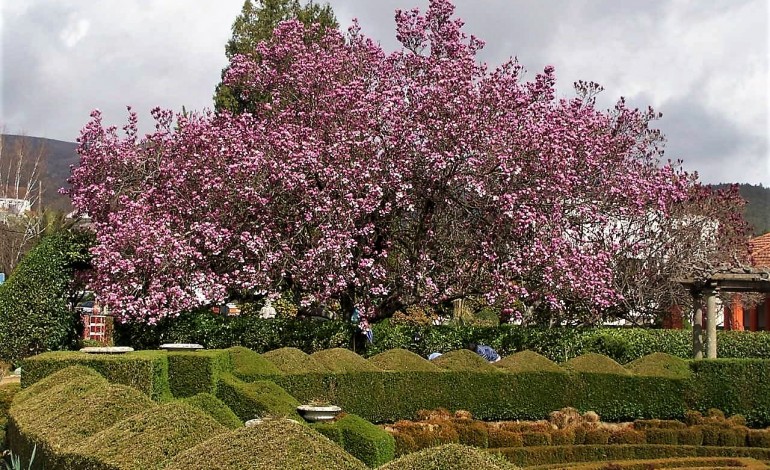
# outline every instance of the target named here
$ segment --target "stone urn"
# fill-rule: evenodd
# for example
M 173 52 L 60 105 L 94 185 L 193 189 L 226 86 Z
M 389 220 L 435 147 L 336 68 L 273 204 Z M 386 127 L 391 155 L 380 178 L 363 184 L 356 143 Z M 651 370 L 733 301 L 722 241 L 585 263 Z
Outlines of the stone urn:
M 339 406 L 331 405 L 312 405 L 308 404 L 298 406 L 297 409 L 298 413 L 307 421 L 312 422 L 318 422 L 331 421 L 342 411 Z

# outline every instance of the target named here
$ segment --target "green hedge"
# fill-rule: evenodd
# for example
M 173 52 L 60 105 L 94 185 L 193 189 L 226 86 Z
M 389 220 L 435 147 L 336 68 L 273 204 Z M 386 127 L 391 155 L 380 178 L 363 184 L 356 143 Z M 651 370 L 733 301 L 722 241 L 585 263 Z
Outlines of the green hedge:
M 10 408 L 7 435 L 9 448 L 25 461 L 29 460 L 32 450 L 36 446 L 35 468 L 74 468 L 59 463 L 61 452 L 106 429 L 120 421 L 154 407 L 154 403 L 144 394 L 131 387 L 109 383 L 106 379 L 92 370 L 82 367 L 69 367 L 53 374 L 22 391 L 16 396 Z
M 233 367 L 230 351 L 226 350 L 205 350 L 192 352 L 169 352 L 167 357 L 169 374 L 168 381 L 172 395 L 177 398 L 189 397 L 201 393 L 209 393 L 216 395 L 220 374 L 232 371 Z
M 45 353 L 23 360 L 22 389 L 59 370 L 76 365 L 90 368 L 107 378 L 110 382 L 130 386 L 145 393 L 156 401 L 164 401 L 171 398 L 169 379 L 167 352 L 163 351 L 140 351 L 117 355 L 99 355 L 76 352 L 66 352 L 62 351 Z
M 612 444 L 607 445 L 548 446 L 538 447 L 518 447 L 491 449 L 488 451 L 502 454 L 515 465 L 524 466 L 553 465 L 574 462 L 651 459 L 681 457 L 749 457 L 761 460 L 770 460 L 770 449 L 741 447 L 718 447 L 663 445 L 620 445 Z
M 217 397 L 225 403 L 241 420 L 246 421 L 256 418 L 267 417 L 286 417 L 299 421 L 303 421 L 295 409 L 301 404 L 277 384 L 267 380 L 246 383 L 229 373 L 221 374 L 217 390 Z
M 8 417 L 8 413 L 11 402 L 20 389 L 19 384 L 11 383 L 0 386 L 0 455 L 4 449 L 5 451 L 5 431 Z
M 341 430 L 342 444 L 344 449 L 370 467 L 376 467 L 391 461 L 395 455 L 395 442 L 393 437 L 383 429 L 353 414 L 348 414 L 334 423 Z
M 340 447 L 309 427 L 286 420 L 268 420 L 256 426 L 241 428 L 227 434 L 215 437 L 176 456 L 164 468 L 168 470 L 221 470 L 244 469 L 292 469 L 315 470 L 365 470 L 367 467 Z
M 216 420 L 220 424 L 229 429 L 235 429 L 244 425 L 243 423 L 227 405 L 215 396 L 208 393 L 201 393 L 181 400 L 187 404 L 203 411 Z
M 636 328 L 587 328 L 565 327 L 546 328 L 505 324 L 495 327 L 459 326 L 454 325 L 426 326 L 391 325 L 388 320 L 373 324 L 374 344 L 359 340 L 355 341 L 356 329 L 347 322 L 280 318 L 267 320 L 248 315 L 236 316 L 220 316 L 204 310 L 184 314 L 177 318 L 163 320 L 154 326 L 134 324 L 115 325 L 115 343 L 140 349 L 152 349 L 164 342 L 192 342 L 202 344 L 208 348 L 227 348 L 233 346 L 243 346 L 260 353 L 284 347 L 295 347 L 307 353 L 338 347 L 355 349 L 368 357 L 396 348 L 405 349 L 424 357 L 434 352 L 446 352 L 463 348 L 469 341 L 490 345 L 504 356 L 525 350 L 536 352 L 556 362 L 563 362 L 589 352 L 603 354 L 622 364 L 656 352 L 660 352 L 686 359 L 692 358 L 692 339 L 690 330 L 671 330 Z M 726 358 L 770 358 L 770 332 L 718 331 L 718 356 Z
M 711 408 L 716 408 L 729 415 L 739 414 L 744 416 L 751 427 L 770 425 L 770 361 L 757 359 L 716 359 L 690 362 L 693 373 L 692 384 L 688 399 L 692 409 L 704 412 Z
M 135 347 L 135 349 L 156 349 L 161 344 L 170 342 L 191 343 L 201 344 L 209 349 L 224 349 L 234 346 L 243 346 L 260 353 L 284 347 L 295 347 L 308 353 L 338 347 L 351 347 L 356 328 L 348 322 L 307 320 L 300 319 L 280 318 L 266 320 L 251 315 L 230 316 L 216 315 L 206 309 L 182 314 L 178 317 L 164 319 L 153 325 L 134 323 L 125 324 L 115 323 L 114 338 L 115 344 Z
M 72 283 L 74 268 L 88 260 L 88 235 L 79 233 L 63 233 L 46 237 L 23 258 L 5 283 L 0 284 L 0 360 L 15 363 L 26 357 L 50 350 L 66 349 L 75 345 L 77 340 L 79 320 L 78 316 L 68 308 L 67 295 Z

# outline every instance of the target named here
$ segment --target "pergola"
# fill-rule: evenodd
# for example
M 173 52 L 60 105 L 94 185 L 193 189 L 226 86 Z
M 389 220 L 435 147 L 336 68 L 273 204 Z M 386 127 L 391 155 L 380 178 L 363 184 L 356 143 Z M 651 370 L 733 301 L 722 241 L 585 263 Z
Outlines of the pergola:
M 717 270 L 691 278 L 677 281 L 689 289 L 693 296 L 694 313 L 693 318 L 693 359 L 702 359 L 704 342 L 703 331 L 703 300 L 705 296 L 706 303 L 706 331 L 707 358 L 717 358 L 716 319 L 716 296 L 718 292 L 737 293 L 770 293 L 770 268 L 735 268 Z

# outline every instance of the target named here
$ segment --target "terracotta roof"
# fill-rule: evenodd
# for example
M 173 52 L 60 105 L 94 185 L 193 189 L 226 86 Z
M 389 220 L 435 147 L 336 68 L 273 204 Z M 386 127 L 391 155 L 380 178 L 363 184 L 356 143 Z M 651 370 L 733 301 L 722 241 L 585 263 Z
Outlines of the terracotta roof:
M 751 239 L 749 242 L 752 260 L 752 265 L 756 267 L 770 267 L 770 232 L 761 236 Z

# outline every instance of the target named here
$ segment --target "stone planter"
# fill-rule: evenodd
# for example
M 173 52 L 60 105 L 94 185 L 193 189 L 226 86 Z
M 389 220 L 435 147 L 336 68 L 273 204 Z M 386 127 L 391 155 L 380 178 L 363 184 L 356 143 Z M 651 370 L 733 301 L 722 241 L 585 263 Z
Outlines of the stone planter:
M 339 406 L 331 405 L 301 405 L 296 408 L 298 412 L 306 421 L 315 422 L 332 420 L 342 411 Z

